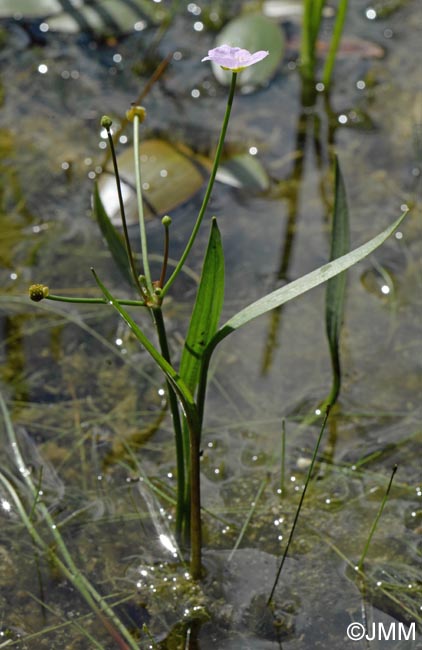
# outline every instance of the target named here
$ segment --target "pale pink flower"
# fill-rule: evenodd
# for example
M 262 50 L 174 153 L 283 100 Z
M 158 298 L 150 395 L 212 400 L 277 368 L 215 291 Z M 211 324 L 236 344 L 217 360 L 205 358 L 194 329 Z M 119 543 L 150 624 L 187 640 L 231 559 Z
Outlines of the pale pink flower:
M 245 49 L 234 47 L 225 44 L 208 51 L 208 55 L 202 59 L 202 61 L 211 61 L 225 69 L 234 72 L 238 72 L 264 59 L 270 53 L 267 51 L 259 51 L 252 53 Z

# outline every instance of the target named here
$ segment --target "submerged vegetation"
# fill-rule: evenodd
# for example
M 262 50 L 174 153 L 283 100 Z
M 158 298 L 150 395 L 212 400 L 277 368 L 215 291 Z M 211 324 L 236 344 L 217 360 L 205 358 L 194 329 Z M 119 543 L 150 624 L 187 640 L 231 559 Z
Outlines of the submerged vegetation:
M 242 94 L 271 88 L 285 52 L 281 28 L 265 13 L 283 3 L 258 3 L 239 16 L 225 16 L 218 2 L 205 4 L 203 21 L 194 22 L 195 31 L 217 29 L 216 45 L 194 63 L 191 74 L 209 60 L 217 81 L 228 85 L 226 105 L 217 140 L 207 148 L 168 141 L 156 130 L 154 88 L 165 83 L 169 65 L 175 68 L 183 56 L 156 56 L 172 36 L 182 2 L 164 3 L 157 14 L 148 2 L 138 4 L 153 37 L 142 60 L 150 75 L 143 92 L 122 117 L 100 119 L 105 161 L 90 172 L 92 213 L 108 250 L 95 250 L 91 233 L 67 246 L 66 238 L 46 256 L 42 243 L 30 252 L 28 266 L 36 269 L 30 295 L 40 316 L 32 320 L 33 336 L 42 341 L 48 330 L 53 364 L 44 361 L 42 345 L 32 350 L 30 364 L 39 364 L 39 382 L 29 383 L 19 342 L 24 337 L 18 314 L 24 307 L 22 295 L 5 296 L 10 367 L 3 380 L 13 377 L 15 397 L 0 391 L 5 463 L 0 476 L 0 498 L 6 522 L 4 562 L 13 577 L 13 550 L 24 528 L 33 542 L 24 549 L 25 562 L 38 586 L 22 609 L 40 608 L 43 623 L 35 626 L 36 613 L 23 628 L 20 616 L 9 617 L 6 601 L 0 647 L 34 647 L 54 635 L 60 647 L 137 648 L 204 648 L 242 642 L 278 644 L 304 633 L 302 620 L 314 602 L 314 623 L 330 605 L 330 585 L 339 568 L 329 557 L 345 568 L 336 597 L 344 626 L 329 634 L 345 636 L 348 610 L 358 616 L 361 600 L 410 625 L 422 623 L 418 602 L 422 584 L 419 568 L 408 572 L 404 545 L 391 572 L 377 543 L 392 495 L 410 505 L 406 530 L 417 530 L 419 513 L 413 504 L 416 476 L 400 474 L 400 467 L 418 446 L 418 431 L 408 431 L 403 439 L 375 440 L 369 451 L 336 454 L 337 428 L 348 438 L 363 438 L 363 420 L 375 411 L 364 398 L 343 408 L 341 402 L 348 365 L 342 351 L 348 269 L 371 256 L 394 232 L 399 243 L 408 206 L 404 203 L 389 226 L 364 225 L 358 238 L 366 243 L 350 248 L 352 220 L 345 188 L 353 187 L 340 169 L 341 148 L 334 137 L 340 121 L 330 105 L 335 89 L 334 63 L 339 55 L 348 2 L 339 1 L 322 65 L 317 44 L 326 15 L 324 2 L 303 2 L 301 41 L 291 69 L 299 72 L 301 102 L 293 152 L 287 149 L 270 174 L 247 142 L 248 152 L 232 142 L 233 117 Z M 305 381 L 307 358 L 300 356 L 287 370 L 273 371 L 287 304 L 319 285 L 325 285 L 325 311 L 318 306 L 304 318 L 324 327 L 329 349 L 314 357 L 325 377 L 313 394 L 299 393 L 294 401 L 278 394 L 277 382 Z M 311 244 L 311 264 L 293 265 L 301 192 L 306 192 L 305 160 L 312 149 L 324 213 L 324 239 Z M 271 204 L 281 200 L 287 205 L 285 235 L 275 282 L 267 281 L 266 251 L 274 236 L 268 217 Z M 244 381 L 260 343 L 260 330 L 253 329 L 259 315 L 269 319 L 260 377 L 252 391 Z M 228 186 L 248 194 L 259 223 L 242 225 L 248 202 L 227 217 Z M 374 261 L 370 271 L 385 297 L 397 288 L 387 263 Z M 75 280 L 70 291 L 54 288 L 66 284 L 52 261 L 64 253 Z M 226 339 L 235 332 L 246 339 L 245 349 L 232 360 Z M 307 334 L 298 329 L 280 347 L 306 346 Z M 88 32 L 85 5 L 71 13 L 83 34 Z M 362 486 L 369 501 L 371 518 L 359 516 Z M 350 508 L 352 535 L 335 516 Z M 81 267 L 92 270 L 93 281 L 80 289 Z M 208 417 L 227 403 L 233 418 Z M 380 416 L 392 430 L 398 409 Z M 121 99 L 109 98 L 112 115 L 122 111 Z M 326 138 L 322 135 L 319 106 L 324 101 Z M 186 10 L 197 18 L 203 10 L 192 2 Z M 131 146 L 119 153 L 132 123 Z M 244 232 L 252 241 L 243 259 Z M 275 174 L 291 162 L 291 176 Z M 255 402 L 256 425 L 246 409 Z M 284 404 L 272 410 L 274 394 Z M 49 421 L 55 399 L 60 410 Z M 385 469 L 395 463 L 389 484 Z M 15 182 L 14 197 L 25 193 Z M 316 226 L 308 221 L 310 242 Z M 296 586 L 306 578 L 307 593 Z M 253 428 L 265 432 L 261 442 Z M 161 228 L 150 218 L 161 216 Z M 365 368 L 366 349 L 359 351 Z

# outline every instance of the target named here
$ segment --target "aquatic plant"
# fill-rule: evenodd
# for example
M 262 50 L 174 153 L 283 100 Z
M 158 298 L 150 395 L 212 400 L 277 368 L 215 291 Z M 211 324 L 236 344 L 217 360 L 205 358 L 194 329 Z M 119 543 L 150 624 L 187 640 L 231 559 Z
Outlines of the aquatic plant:
M 301 73 L 305 84 L 315 85 L 316 73 L 316 50 L 317 40 L 323 18 L 323 11 L 326 4 L 325 0 L 305 0 L 302 30 L 302 36 L 300 53 Z M 336 18 L 329 48 L 324 64 L 321 81 L 325 89 L 328 89 L 330 85 L 337 52 L 339 46 L 347 11 L 348 4 L 348 0 L 340 0 L 338 5 Z
M 160 368 L 166 377 L 169 403 L 173 421 L 177 464 L 176 534 L 179 542 L 189 543 L 191 550 L 191 575 L 197 580 L 201 574 L 200 444 L 210 360 L 218 344 L 230 334 L 254 319 L 301 295 L 312 288 L 341 274 L 376 249 L 397 227 L 403 218 L 404 214 L 380 234 L 348 254 L 337 243 L 344 240 L 344 225 L 347 215 L 343 182 L 337 165 L 336 172 L 336 198 L 334 210 L 334 223 L 344 223 L 335 234 L 332 252 L 344 254 L 310 273 L 264 296 L 241 310 L 219 328 L 219 321 L 224 301 L 224 254 L 216 217 L 212 218 L 208 246 L 204 259 L 201 277 L 178 370 L 172 363 L 166 332 L 163 305 L 165 297 L 180 273 L 195 241 L 209 202 L 220 160 L 235 92 L 237 74 L 243 67 L 257 63 L 268 54 L 264 50 L 253 54 L 245 50 L 224 45 L 209 52 L 203 60 L 215 61 L 221 66 L 232 70 L 232 78 L 224 117 L 210 177 L 196 221 L 184 250 L 171 276 L 166 280 L 171 220 L 167 215 L 162 221 L 164 229 L 164 251 L 160 280 L 152 280 L 148 257 L 147 235 L 143 210 L 142 189 L 139 160 L 139 127 L 146 114 L 143 107 L 133 106 L 128 112 L 128 118 L 133 122 L 134 136 L 134 158 L 143 267 L 141 275 L 136 267 L 127 228 L 117 163 L 111 131 L 112 121 L 105 115 L 100 122 L 106 128 L 112 153 L 125 242 L 123 248 L 120 238 L 109 220 L 97 188 L 93 197 L 94 210 L 103 228 L 113 256 L 119 265 L 126 264 L 139 297 L 135 300 L 122 300 L 113 295 L 92 268 L 93 276 L 103 296 L 95 299 L 73 298 L 51 294 L 44 285 L 32 285 L 30 295 L 33 300 L 44 299 L 109 304 L 116 310 Z M 337 395 L 339 378 L 336 357 L 342 296 L 337 284 L 330 302 L 332 309 L 332 334 L 330 338 L 335 380 L 327 405 L 333 404 Z M 143 308 L 149 312 L 156 326 L 159 344 L 158 348 L 148 339 L 142 328 L 124 307 L 128 305 Z

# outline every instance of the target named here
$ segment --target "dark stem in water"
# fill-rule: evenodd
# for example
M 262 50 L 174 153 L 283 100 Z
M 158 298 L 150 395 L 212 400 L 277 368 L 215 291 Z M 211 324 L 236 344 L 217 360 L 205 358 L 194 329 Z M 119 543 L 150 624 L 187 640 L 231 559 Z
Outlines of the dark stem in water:
M 170 410 L 172 415 L 175 437 L 176 455 L 177 477 L 176 516 L 176 539 L 180 544 L 183 522 L 185 515 L 184 511 L 185 497 L 185 465 L 183 445 L 183 439 L 178 400 L 172 385 L 167 381 L 167 390 Z M 162 311 L 161 307 L 155 307 L 152 312 L 159 340 L 161 352 L 164 359 L 171 364 L 171 359 Z
M 364 561 L 368 551 L 370 544 L 383 511 L 389 495 L 392 485 L 394 477 L 399 466 L 394 465 L 391 475 L 390 480 L 385 493 L 377 514 L 372 525 L 370 532 L 358 565 L 358 572 L 362 571 Z
M 270 605 L 273 599 L 276 588 L 289 550 L 303 503 L 310 480 L 312 475 L 315 462 L 318 451 L 328 418 L 330 409 L 329 405 L 327 407 L 325 415 L 314 451 L 302 494 L 300 500 L 298 507 L 296 511 L 293 523 L 284 553 L 279 567 L 276 576 L 270 595 L 266 605 Z

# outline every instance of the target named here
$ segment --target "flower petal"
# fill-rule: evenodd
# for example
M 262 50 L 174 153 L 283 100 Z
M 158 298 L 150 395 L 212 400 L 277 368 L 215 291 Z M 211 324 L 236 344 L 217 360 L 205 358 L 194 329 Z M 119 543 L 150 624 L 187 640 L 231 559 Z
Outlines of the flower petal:
M 202 61 L 210 60 L 211 61 L 225 69 L 231 70 L 234 72 L 239 72 L 244 68 L 252 65 L 260 61 L 268 55 L 269 51 L 259 51 L 251 54 L 248 50 L 237 47 L 232 47 L 226 44 L 220 46 L 209 51 L 207 56 L 202 59 Z

